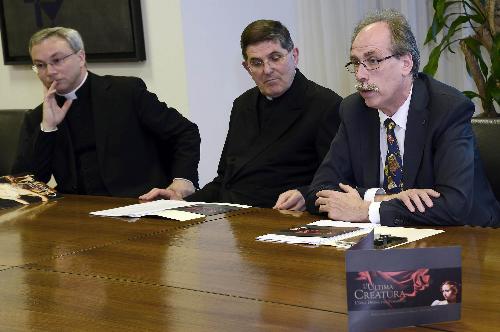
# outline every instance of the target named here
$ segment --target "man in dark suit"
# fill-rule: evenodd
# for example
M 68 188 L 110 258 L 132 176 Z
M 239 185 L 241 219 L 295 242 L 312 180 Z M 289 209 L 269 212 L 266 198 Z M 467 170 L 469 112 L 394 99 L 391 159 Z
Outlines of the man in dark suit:
M 356 75 L 358 92 L 344 99 L 340 108 L 341 124 L 338 132 L 324 161 L 317 171 L 307 196 L 307 208 L 311 213 L 323 212 L 333 219 L 349 221 L 369 221 L 391 226 L 403 226 L 409 224 L 442 225 L 470 225 L 492 226 L 500 224 L 500 208 L 485 177 L 476 148 L 470 120 L 474 112 L 474 105 L 460 92 L 424 74 L 418 74 L 419 52 L 413 35 L 405 17 L 392 9 L 370 15 L 357 26 L 352 39 L 350 61 L 346 67 Z
M 244 60 L 242 64 L 255 82 L 257 86 L 245 92 L 234 101 L 231 113 L 229 128 L 215 179 L 186 199 L 190 201 L 225 202 L 246 204 L 263 207 L 274 207 L 278 209 L 303 210 L 305 206 L 304 196 L 315 172 L 326 153 L 339 125 L 338 109 L 341 99 L 336 93 L 307 79 L 297 68 L 299 51 L 294 46 L 287 29 L 280 22 L 269 20 L 258 20 L 247 26 L 241 35 L 241 47 Z M 151 199 L 157 195 L 167 196 L 159 191 L 145 198 Z
M 43 84 L 45 92 L 43 103 L 27 114 L 21 131 L 18 155 L 12 173 L 31 172 L 40 180 L 46 182 L 54 175 L 58 191 L 65 193 L 138 197 L 154 187 L 164 187 L 175 197 L 181 198 L 193 192 L 198 180 L 197 166 L 199 161 L 199 149 L 200 139 L 197 126 L 186 119 L 174 109 L 159 101 L 155 95 L 147 90 L 143 80 L 131 77 L 99 76 L 87 71 L 83 41 L 76 30 L 58 27 L 41 30 L 32 36 L 29 47 L 34 70 Z

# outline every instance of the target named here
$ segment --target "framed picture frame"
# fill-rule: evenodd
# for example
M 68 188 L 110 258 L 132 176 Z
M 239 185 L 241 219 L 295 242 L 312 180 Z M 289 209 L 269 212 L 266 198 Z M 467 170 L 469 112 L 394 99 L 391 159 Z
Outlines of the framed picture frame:
M 84 42 L 87 61 L 92 62 L 112 62 L 121 61 L 136 62 L 146 60 L 141 8 L 140 0 L 0 0 L 0 24 L 4 65 L 30 64 L 31 60 L 28 49 L 29 38 L 37 31 L 49 27 L 61 26 L 76 29 L 81 35 Z

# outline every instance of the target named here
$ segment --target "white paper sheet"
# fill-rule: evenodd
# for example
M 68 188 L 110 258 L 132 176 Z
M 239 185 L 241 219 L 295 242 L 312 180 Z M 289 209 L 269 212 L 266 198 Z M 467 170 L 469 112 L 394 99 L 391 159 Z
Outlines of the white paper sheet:
M 242 208 L 249 208 L 253 206 L 248 205 L 239 204 L 231 203 L 212 202 L 209 203 L 205 202 L 191 202 L 190 201 L 191 205 L 202 204 L 219 205 L 226 206 L 230 206 Z
M 366 234 L 374 230 L 374 234 L 382 234 L 400 237 L 405 237 L 408 239 L 406 242 L 392 246 L 386 249 L 391 248 L 415 241 L 444 232 L 443 230 L 410 228 L 404 227 L 391 227 L 368 223 L 358 223 L 329 220 L 320 220 L 306 225 L 341 227 L 357 227 L 362 229 L 351 232 L 332 237 L 306 237 L 286 235 L 276 234 L 266 234 L 255 238 L 260 241 L 294 244 L 325 245 L 348 249 L 353 243 L 349 242 L 350 238 Z
M 90 212 L 90 214 L 100 216 L 111 216 L 116 217 L 120 216 L 131 217 L 140 217 L 161 211 L 168 209 L 170 209 L 188 206 L 197 204 L 193 202 L 180 201 L 176 200 L 157 200 L 149 202 L 136 204 L 110 209 L 98 211 Z
M 350 227 L 369 228 L 373 228 L 380 225 L 376 224 L 370 223 L 363 223 L 349 222 L 333 220 L 320 220 L 308 224 L 308 225 L 323 226 L 344 227 Z
M 396 227 L 380 226 L 375 229 L 374 233 L 375 235 L 379 234 L 383 234 L 400 237 L 405 237 L 408 239 L 406 242 L 389 247 L 392 248 L 408 243 L 412 242 L 444 232 L 443 230 L 429 229 L 421 229 L 405 227 Z
M 176 220 L 181 221 L 194 220 L 192 219 L 202 218 L 206 215 L 189 212 L 176 210 L 164 210 L 157 212 L 153 213 L 149 213 L 148 216 L 158 216 L 164 218 Z
M 121 207 L 98 211 L 90 212 L 90 215 L 114 217 L 133 217 L 156 216 L 181 221 L 185 221 L 204 217 L 206 215 L 189 212 L 176 210 L 174 209 L 190 206 L 201 204 L 205 204 L 227 206 L 242 208 L 249 208 L 252 206 L 239 204 L 223 203 L 189 202 L 176 200 L 157 200 L 154 201 L 129 205 Z

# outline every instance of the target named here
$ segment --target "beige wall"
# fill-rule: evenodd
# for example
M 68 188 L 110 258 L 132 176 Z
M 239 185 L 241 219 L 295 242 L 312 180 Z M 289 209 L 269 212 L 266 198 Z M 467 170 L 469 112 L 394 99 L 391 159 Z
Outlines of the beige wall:
M 176 108 L 184 115 L 188 115 L 188 101 L 182 30 L 180 0 L 141 0 L 147 60 L 141 63 L 117 63 L 113 64 L 97 63 L 89 63 L 89 70 L 99 74 L 125 75 L 142 77 L 148 86 L 149 90 L 157 94 L 159 99 Z M 3 57 L 0 53 L 0 109 L 8 109 L 31 108 L 39 104 L 42 98 L 42 88 L 36 76 L 31 70 L 29 66 L 7 66 L 3 64 Z

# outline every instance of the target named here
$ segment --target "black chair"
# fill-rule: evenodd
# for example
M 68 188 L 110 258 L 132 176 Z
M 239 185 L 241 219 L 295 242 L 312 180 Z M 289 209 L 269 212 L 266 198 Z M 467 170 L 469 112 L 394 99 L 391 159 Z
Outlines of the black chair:
M 486 174 L 496 198 L 500 201 L 500 118 L 491 119 L 473 118 L 472 123 L 473 129 L 475 133 L 477 144 Z
M 0 176 L 10 174 L 11 170 L 17 151 L 19 133 L 26 111 L 21 109 L 17 110 L 0 110 Z

